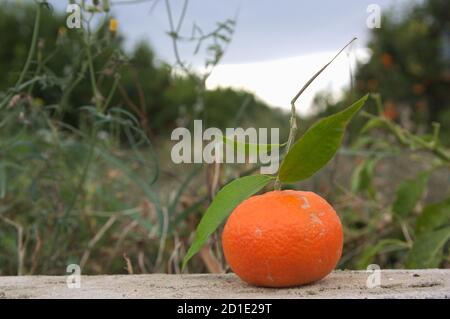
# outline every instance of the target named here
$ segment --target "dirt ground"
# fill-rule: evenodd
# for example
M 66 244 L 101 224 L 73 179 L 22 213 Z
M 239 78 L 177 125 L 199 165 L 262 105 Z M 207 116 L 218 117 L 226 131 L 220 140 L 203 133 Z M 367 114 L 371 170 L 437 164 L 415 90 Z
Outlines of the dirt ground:
M 182 275 L 153 274 L 143 275 L 81 276 L 81 287 L 68 289 L 65 276 L 42 276 L 0 277 L 0 298 L 178 298 L 316 298 L 450 298 L 450 269 L 432 269 L 430 270 L 381 270 L 380 287 L 367 288 L 367 280 L 371 274 L 364 271 L 335 271 L 324 279 L 316 283 L 300 287 L 280 289 L 260 288 L 247 285 L 233 274 L 214 275 L 210 274 Z

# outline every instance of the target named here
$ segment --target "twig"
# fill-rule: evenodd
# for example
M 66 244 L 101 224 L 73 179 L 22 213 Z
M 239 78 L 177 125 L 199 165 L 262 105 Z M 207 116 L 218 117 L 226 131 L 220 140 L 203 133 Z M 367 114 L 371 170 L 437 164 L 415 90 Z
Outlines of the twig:
M 355 37 L 340 50 L 334 57 L 315 74 L 307 82 L 294 97 L 291 101 L 291 119 L 293 127 L 291 127 L 291 133 L 293 133 L 289 135 L 286 151 L 287 152 L 289 151 L 295 137 L 296 129 L 297 131 L 296 116 L 296 108 L 295 104 L 297 100 L 301 95 L 318 76 L 337 58 L 350 44 L 354 42 L 357 38 Z
M 184 0 L 183 6 L 182 9 L 180 16 L 175 32 L 178 33 L 180 32 L 184 19 L 186 14 L 188 2 L 188 0 Z
M 17 275 L 20 276 L 24 275 L 24 261 L 26 250 L 26 245 L 24 244 L 23 235 L 24 231 L 23 226 L 16 222 L 6 217 L 0 216 L 0 220 L 1 219 L 6 223 L 16 228 L 17 234 L 17 248 L 18 260 Z
M 67 89 L 65 89 L 61 98 L 60 106 L 61 104 L 61 106 L 59 110 L 60 114 L 61 118 L 62 117 L 62 113 L 65 109 L 67 103 L 70 96 L 73 91 L 77 86 L 83 79 L 85 75 L 86 71 L 88 67 L 88 63 L 84 60 L 81 64 L 80 71 L 79 71 L 77 76 Z
M 41 250 L 42 244 L 41 236 L 40 235 L 39 230 L 40 229 L 36 228 L 36 244 L 34 250 L 32 254 L 31 261 L 31 268 L 29 274 L 32 275 L 33 275 L 37 267 L 38 263 L 38 257 Z
M 148 273 L 148 270 L 146 269 L 145 262 L 145 255 L 143 251 L 139 251 L 138 256 L 138 263 L 141 273 Z
M 182 245 L 182 243 L 179 239 L 178 233 L 177 235 L 175 232 L 174 237 L 174 248 L 169 258 L 168 263 L 168 273 L 174 273 L 178 274 L 180 273 L 180 269 L 179 264 L 180 260 L 179 258 L 180 256 L 179 251 Z M 172 264 L 174 269 L 173 271 L 172 269 Z
M 402 232 L 407 242 L 409 247 L 412 247 L 413 243 L 413 241 L 410 235 L 409 231 L 407 227 L 407 224 L 403 221 L 400 222 Z
M 166 9 L 168 17 L 170 29 L 170 34 L 172 41 L 172 45 L 175 57 L 176 62 L 183 70 L 187 75 L 194 79 L 196 78 L 192 75 L 190 71 L 185 65 L 182 61 L 181 58 L 178 47 L 177 40 L 178 35 L 177 34 L 174 25 L 174 23 L 172 15 L 172 11 L 169 0 L 165 0 Z
M 120 234 L 116 243 L 114 251 L 112 255 L 114 257 L 117 253 L 121 245 L 128 234 L 132 229 L 139 225 L 139 223 L 137 220 L 133 220 L 132 222 L 125 226 L 125 227 Z
M 134 273 L 131 261 L 127 254 L 125 252 L 123 255 L 124 260 L 125 258 L 126 263 L 126 267 L 125 269 L 127 270 L 128 274 L 132 274 Z
M 204 246 L 200 251 L 199 253 L 202 260 L 208 270 L 209 273 L 220 274 L 218 273 L 223 273 L 223 270 L 221 264 L 212 253 L 210 247 L 208 246 Z
M 35 52 L 36 50 L 37 41 L 39 32 L 41 16 L 41 3 L 37 2 L 37 7 L 36 12 L 35 21 L 30 49 L 29 48 L 28 56 L 23 69 L 16 84 L 17 88 L 23 81 L 28 71 Z
M 107 109 L 116 91 L 118 84 L 120 80 L 120 75 L 116 74 L 113 84 L 105 102 L 102 106 L 101 108 L 101 112 L 105 112 Z
M 28 53 L 27 59 L 19 77 L 15 85 L 14 90 L 17 90 L 21 85 L 25 78 L 25 77 L 29 70 L 34 54 L 35 54 L 38 37 L 40 27 L 41 15 L 41 7 L 42 3 L 36 2 L 37 6 L 33 31 L 31 43 Z M 3 100 L 0 104 L 0 110 L 7 104 L 8 104 L 13 95 L 12 93 L 9 93 Z
M 164 254 L 164 250 L 168 233 L 169 219 L 166 208 L 162 210 L 163 216 L 163 226 L 162 233 L 160 237 L 160 239 L 157 257 L 155 263 L 155 267 L 154 265 L 155 271 L 160 266 Z
M 90 255 L 91 250 L 92 250 L 95 245 L 103 236 L 107 231 L 114 223 L 116 221 L 117 217 L 116 215 L 112 215 L 107 221 L 90 241 L 87 248 L 83 254 L 83 255 L 80 262 L 80 268 L 83 268 L 87 261 Z
M 357 39 L 355 36 L 351 41 L 346 44 L 334 57 L 317 72 L 312 76 L 294 97 L 291 101 L 291 107 L 290 128 L 289 135 L 285 152 L 287 154 L 291 147 L 295 138 L 297 130 L 296 109 L 295 103 L 301 95 L 318 76 L 338 57 L 347 47 Z M 280 189 L 281 187 L 278 175 L 275 184 L 275 189 Z
M 152 133 L 150 128 L 148 124 L 148 118 L 147 113 L 145 109 L 145 104 L 141 104 L 139 108 L 134 102 L 133 102 L 123 86 L 119 83 L 118 88 L 119 92 L 125 103 L 129 108 L 137 114 L 139 118 L 140 124 L 144 129 L 145 133 L 150 137 Z M 138 86 L 137 87 L 139 93 L 137 94 L 141 95 L 140 91 L 143 89 Z M 140 103 L 145 103 L 145 100 L 142 100 L 142 97 L 140 97 Z
M 422 148 L 427 151 L 433 154 L 450 165 L 450 152 L 446 148 L 440 147 L 435 139 L 429 143 L 414 135 L 410 132 L 404 128 L 393 122 L 388 119 L 381 117 L 365 112 L 361 112 L 361 115 L 371 119 L 376 118 L 380 120 L 385 126 L 396 138 L 399 143 L 404 146 L 410 147 L 414 143 L 418 144 Z M 434 133 L 436 135 L 436 127 Z

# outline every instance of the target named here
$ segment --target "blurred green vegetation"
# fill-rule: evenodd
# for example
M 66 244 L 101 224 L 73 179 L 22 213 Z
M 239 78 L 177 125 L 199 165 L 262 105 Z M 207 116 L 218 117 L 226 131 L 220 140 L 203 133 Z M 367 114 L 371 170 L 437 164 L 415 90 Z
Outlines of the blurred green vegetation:
M 448 145 L 450 141 L 450 82 L 450 2 L 445 0 L 429 0 L 413 6 L 404 4 L 402 13 L 397 10 L 384 12 L 381 21 L 381 28 L 375 28 L 371 30 L 371 38 L 368 44 L 371 56 L 368 62 L 357 66 L 354 77 L 354 87 L 344 93 L 345 98 L 337 102 L 332 99 L 330 95 L 325 92 L 316 98 L 316 106 L 318 110 L 325 110 L 325 114 L 345 105 L 356 96 L 369 92 L 379 93 L 384 99 L 383 108 L 386 116 L 418 133 L 423 133 L 430 129 L 432 123 L 437 122 L 441 123 L 442 142 Z
M 242 112 L 240 120 L 245 124 L 255 125 L 269 118 L 280 125 L 284 119 L 284 114 L 273 110 L 250 94 L 229 89 L 220 89 L 204 92 L 205 108 L 199 111 L 194 110 L 197 98 L 195 75 L 188 77 L 174 75 L 170 65 L 163 63 L 157 63 L 152 49 L 144 42 L 138 43 L 131 52 L 123 52 L 123 36 L 109 32 L 107 21 L 103 21 L 92 40 L 92 50 L 94 67 L 100 92 L 107 92 L 114 82 L 115 77 L 120 77 L 118 88 L 109 104 L 122 107 L 137 117 L 147 133 L 159 135 L 170 134 L 174 127 L 192 122 L 193 117 L 202 118 L 208 126 L 224 128 L 231 123 L 244 103 L 246 112 Z M 39 104 L 58 105 L 59 118 L 64 122 L 78 127 L 80 119 L 79 108 L 92 104 L 91 84 L 87 80 L 87 52 L 84 48 L 83 39 L 79 30 L 65 28 L 65 16 L 46 8 L 42 13 L 37 50 L 37 57 L 41 62 L 34 74 L 28 74 L 28 78 L 37 77 L 38 85 L 29 86 L 27 92 Z M 0 40 L 0 72 L 5 75 L 0 80 L 0 91 L 4 92 L 15 84 L 28 54 L 33 27 L 35 10 L 33 6 L 7 3 L 0 6 L 0 30 L 15 30 L 19 25 L 18 32 L 4 32 Z M 228 110 L 225 112 L 214 112 L 218 108 Z M 251 118 L 255 114 L 257 119 Z M 79 76 L 82 80 L 76 81 Z
M 289 115 L 266 105 L 248 92 L 227 89 L 205 90 L 203 74 L 180 72 L 180 67 L 158 62 L 149 44 L 139 43 L 129 53 L 123 49 L 123 35 L 107 28 L 111 16 L 100 9 L 95 14 L 97 23 L 85 21 L 85 27 L 78 30 L 65 29 L 65 17 L 41 4 L 28 5 L 1 3 L 0 8 L 0 184 L 0 275 L 31 274 L 63 274 L 69 263 L 81 264 L 84 274 L 117 273 L 180 272 L 181 261 L 192 238 L 192 233 L 214 194 L 223 185 L 237 176 L 250 174 L 259 168 L 251 165 L 173 165 L 170 160 L 170 133 L 177 126 L 191 127 L 194 119 L 204 119 L 204 126 L 224 127 L 280 127 L 281 143 L 287 139 Z M 448 255 L 449 221 L 449 154 L 444 146 L 448 141 L 448 49 L 439 44 L 448 40 L 447 1 L 430 0 L 414 8 L 402 20 L 384 15 L 381 29 L 374 30 L 370 46 L 373 54 L 368 64 L 358 66 L 355 76 L 355 88 L 346 93 L 345 98 L 335 104 L 326 94 L 316 100 L 322 116 L 332 113 L 369 91 L 376 93 L 347 136 L 346 146 L 326 169 L 310 180 L 285 187 L 312 190 L 326 197 L 339 213 L 344 225 L 346 242 L 340 268 L 362 268 L 375 261 L 385 268 L 412 267 L 447 267 L 450 261 Z M 188 272 L 220 272 L 228 269 L 220 249 L 220 237 L 217 233 L 189 266 Z M 19 80 L 30 50 L 38 12 L 41 20 L 31 61 L 23 79 Z M 222 47 L 206 46 L 214 54 L 208 65 L 220 62 Z M 301 123 L 301 130 L 305 130 L 314 118 Z M 218 23 L 217 33 L 223 31 L 223 24 Z
M 403 4 L 403 11 L 395 10 L 383 12 L 380 28 L 372 29 L 369 43 L 370 57 L 369 62 L 357 65 L 352 85 L 344 92 L 343 97 L 337 101 L 326 91 L 315 98 L 315 105 L 321 116 L 336 112 L 364 93 L 371 92 L 372 97 L 359 118 L 350 129 L 347 152 L 356 162 L 348 185 L 334 182 L 339 191 L 330 192 L 332 201 L 341 202 L 341 212 L 347 233 L 344 251 L 350 251 L 340 262 L 352 268 L 364 268 L 374 261 L 382 266 L 415 268 L 449 266 L 450 209 L 448 205 L 450 177 L 448 172 L 450 155 L 448 148 L 450 141 L 450 42 L 450 2 L 443 0 L 428 0 L 413 5 Z M 421 231 L 423 224 L 432 225 L 425 233 Z
M 155 152 L 153 143 L 164 149 L 174 128 L 180 126 L 191 127 L 194 118 L 200 118 L 209 126 L 224 128 L 237 125 L 245 127 L 281 127 L 282 139 L 287 135 L 287 114 L 273 110 L 249 93 L 226 89 L 198 91 L 199 78 L 195 73 L 187 77 L 174 72 L 172 66 L 156 62 L 155 55 L 147 43 L 140 43 L 130 52 L 124 52 L 122 35 L 108 29 L 109 14 L 99 12 L 100 22 L 79 30 L 65 28 L 65 17 L 40 4 L 40 24 L 31 66 L 22 82 L 16 83 L 28 55 L 33 34 L 37 5 L 2 3 L 0 7 L 0 27 L 3 35 L 0 39 L 0 97 L 2 102 L 0 128 L 1 133 L 0 174 L 0 233 L 2 240 L 0 252 L 0 274 L 29 273 L 60 273 L 68 262 L 82 263 L 85 272 L 124 272 L 122 252 L 145 254 L 146 260 L 140 263 L 141 270 L 161 271 L 166 269 L 177 231 L 182 231 L 184 239 L 192 231 L 175 211 L 184 216 L 181 202 L 189 191 L 181 181 L 190 176 L 186 183 L 195 177 L 201 194 L 206 192 L 198 176 L 206 174 L 198 168 L 168 166 L 170 150 Z M 105 255 L 89 261 L 91 239 L 106 221 L 117 244 L 108 245 L 109 240 L 103 238 L 94 244 Z M 205 197 L 194 194 L 201 198 L 191 213 L 200 213 L 206 204 Z M 205 103 L 203 108 L 197 109 L 199 97 Z M 98 94 L 96 102 L 92 88 L 94 84 Z M 171 230 L 170 235 L 163 235 L 166 226 Z M 90 60 L 95 81 L 92 83 Z M 107 101 L 107 110 L 101 110 Z

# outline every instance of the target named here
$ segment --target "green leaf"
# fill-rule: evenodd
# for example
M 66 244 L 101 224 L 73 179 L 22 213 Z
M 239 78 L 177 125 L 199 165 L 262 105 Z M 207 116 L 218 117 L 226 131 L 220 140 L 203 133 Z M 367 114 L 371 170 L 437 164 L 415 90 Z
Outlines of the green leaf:
M 450 238 L 450 226 L 442 229 L 424 234 L 417 237 L 407 259 L 406 266 L 408 268 L 437 268 L 441 262 L 442 258 L 443 249 L 446 243 Z
M 393 205 L 392 209 L 394 214 L 400 217 L 404 217 L 408 215 L 414 208 L 417 203 L 421 198 L 427 184 L 429 176 L 429 172 L 421 172 L 418 176 L 411 180 L 407 180 L 400 184 L 396 192 L 396 198 Z
M 381 239 L 377 244 L 373 246 L 371 245 L 366 248 L 357 258 L 355 267 L 358 269 L 364 269 L 370 264 L 371 264 L 375 256 L 379 253 L 385 250 L 395 250 L 407 248 L 408 244 L 400 240 L 394 239 Z
M 305 179 L 311 176 L 329 162 L 335 154 L 342 142 L 345 130 L 347 125 L 352 118 L 361 108 L 366 102 L 368 95 L 366 95 L 346 109 L 329 117 L 322 119 L 315 124 L 295 143 L 286 156 L 280 167 L 279 174 L 280 181 L 285 182 L 294 182 Z
M 416 226 L 415 230 L 417 235 L 432 231 L 440 227 L 450 223 L 450 197 L 443 202 L 431 204 L 425 207 L 424 209 L 417 219 Z
M 280 144 L 266 144 L 248 143 L 242 142 L 233 137 L 223 136 L 223 140 L 224 144 L 232 145 L 237 152 L 238 153 L 243 153 L 249 156 L 258 156 L 260 153 L 267 154 L 271 149 L 276 147 L 280 149 L 286 145 L 286 143 Z
M 366 123 L 361 130 L 360 133 L 366 133 L 366 132 L 375 128 L 381 127 L 385 127 L 387 126 L 386 122 L 383 119 L 376 117 L 377 118 L 373 118 L 366 122 Z
M 371 197 L 375 197 L 375 190 L 372 183 L 373 179 L 373 173 L 374 169 L 377 159 L 373 158 L 366 160 L 357 166 L 352 175 L 351 182 L 351 191 L 354 193 L 363 192 L 367 191 Z
M 354 141 L 350 147 L 351 150 L 355 150 L 359 151 L 369 145 L 373 143 L 374 143 L 374 139 L 372 137 L 365 135 L 367 136 L 360 136 Z
M 210 236 L 230 213 L 237 206 L 244 200 L 251 196 L 260 190 L 271 181 L 274 177 L 263 175 L 253 175 L 237 179 L 224 186 L 217 194 L 201 220 L 197 228 L 194 240 L 183 260 L 183 269 L 191 257 L 200 250 Z

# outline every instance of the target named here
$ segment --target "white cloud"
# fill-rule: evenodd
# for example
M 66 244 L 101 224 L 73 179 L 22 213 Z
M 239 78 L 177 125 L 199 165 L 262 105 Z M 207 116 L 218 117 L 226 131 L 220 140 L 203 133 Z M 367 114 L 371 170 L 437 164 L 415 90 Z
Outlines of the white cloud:
M 218 65 L 211 75 L 207 82 L 207 88 L 212 89 L 218 87 L 229 87 L 248 90 L 270 105 L 290 109 L 290 101 L 304 84 L 335 55 L 335 52 L 321 52 L 313 54 L 254 63 Z M 351 70 L 355 69 L 356 59 L 361 62 L 367 61 L 369 54 L 368 49 L 356 49 L 348 56 L 345 52 L 332 63 L 310 86 L 297 101 L 297 109 L 300 115 L 306 115 L 310 113 L 312 101 L 315 95 L 322 90 L 330 90 L 336 97 L 341 93 L 343 88 L 350 84 L 350 74 L 349 65 L 353 65 Z

